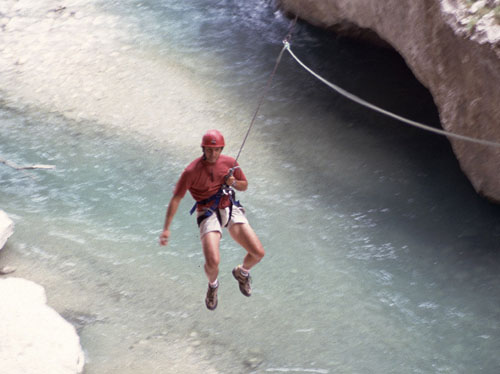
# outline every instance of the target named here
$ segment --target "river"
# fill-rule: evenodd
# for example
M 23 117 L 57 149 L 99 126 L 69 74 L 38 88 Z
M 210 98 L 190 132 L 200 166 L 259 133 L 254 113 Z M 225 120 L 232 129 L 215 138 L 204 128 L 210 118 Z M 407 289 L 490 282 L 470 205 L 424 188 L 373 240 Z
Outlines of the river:
M 345 100 L 306 73 L 285 53 L 239 161 L 250 182 L 248 191 L 238 194 L 268 254 L 252 271 L 254 292 L 251 298 L 242 297 L 230 270 L 242 260 L 243 251 L 224 233 L 221 248 L 219 306 L 214 313 L 204 307 L 206 281 L 196 225 L 188 212 L 193 200 L 186 196 L 174 221 L 170 246 L 161 248 L 157 242 L 172 189 L 186 164 L 199 155 L 202 132 L 217 127 L 227 138 L 225 153 L 236 156 L 291 22 L 268 1 L 66 0 L 4 0 L 0 5 L 0 157 L 21 164 L 51 164 L 56 169 L 19 171 L 0 165 L 0 206 L 16 223 L 15 233 L 0 255 L 0 262 L 17 267 L 15 275 L 36 281 L 46 288 L 48 303 L 77 328 L 86 356 L 85 374 L 216 373 L 498 373 L 500 369 L 500 254 L 500 208 L 477 196 L 459 166 L 446 139 L 414 129 Z M 323 76 L 369 101 L 418 121 L 439 127 L 438 113 L 428 92 L 417 82 L 398 54 L 339 38 L 299 22 L 293 30 L 292 50 Z

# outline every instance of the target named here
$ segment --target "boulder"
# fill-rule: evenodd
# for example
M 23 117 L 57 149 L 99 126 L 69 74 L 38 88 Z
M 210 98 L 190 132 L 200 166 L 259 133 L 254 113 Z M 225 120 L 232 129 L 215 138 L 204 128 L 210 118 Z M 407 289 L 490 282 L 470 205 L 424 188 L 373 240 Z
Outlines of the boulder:
M 364 0 L 279 0 L 280 5 L 288 14 L 298 14 L 301 19 L 317 26 L 355 35 L 376 35 L 399 52 L 420 82 L 428 88 L 438 109 L 443 129 L 454 133 L 500 143 L 500 0 L 469 2 L 461 0 L 386 0 L 382 1 Z M 495 202 L 500 202 L 500 147 L 478 144 L 450 138 L 451 145 L 463 171 L 479 194 Z
M 9 237 L 13 234 L 14 224 L 13 222 L 7 215 L 3 210 L 0 210 L 0 249 L 2 249 L 6 242 Z
M 46 305 L 46 296 L 43 287 L 30 281 L 19 278 L 0 278 L 0 372 L 11 374 L 39 374 L 43 373 L 58 374 L 74 374 L 83 372 L 84 356 L 75 328 L 50 307 Z

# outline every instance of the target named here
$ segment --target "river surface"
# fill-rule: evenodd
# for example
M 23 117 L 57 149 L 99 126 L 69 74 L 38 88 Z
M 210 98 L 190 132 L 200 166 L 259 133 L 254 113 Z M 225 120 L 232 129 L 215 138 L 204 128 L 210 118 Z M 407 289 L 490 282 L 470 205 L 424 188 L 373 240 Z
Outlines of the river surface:
M 219 306 L 214 313 L 204 307 L 206 283 L 196 224 L 188 212 L 193 200 L 187 195 L 175 218 L 170 246 L 160 247 L 157 240 L 173 186 L 186 164 L 200 155 L 201 134 L 214 127 L 226 134 L 226 154 L 236 156 L 290 23 L 269 1 L 65 0 L 3 0 L 0 5 L 0 157 L 21 165 L 54 164 L 55 170 L 16 170 L 0 164 L 0 206 L 16 223 L 15 233 L 0 255 L 0 264 L 18 267 L 16 274 L 45 286 L 49 304 L 77 327 L 86 356 L 85 374 L 232 373 L 500 373 L 500 208 L 478 197 L 461 171 L 447 140 L 409 127 L 345 100 L 306 73 L 286 53 L 239 160 L 250 182 L 248 191 L 238 194 L 268 254 L 252 271 L 254 292 L 251 298 L 242 297 L 230 270 L 242 261 L 243 251 L 224 233 L 221 248 Z M 299 22 L 293 32 L 292 48 L 299 57 L 325 77 L 373 103 L 423 123 L 440 126 L 432 99 L 395 53 L 337 38 Z

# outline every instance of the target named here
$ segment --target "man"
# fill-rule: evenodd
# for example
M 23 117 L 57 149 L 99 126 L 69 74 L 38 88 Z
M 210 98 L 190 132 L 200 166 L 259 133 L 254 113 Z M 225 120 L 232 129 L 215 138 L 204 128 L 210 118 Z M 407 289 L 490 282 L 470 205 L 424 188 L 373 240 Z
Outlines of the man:
M 170 226 L 181 200 L 188 190 L 196 201 L 197 219 L 205 262 L 204 269 L 209 282 L 205 302 L 208 309 L 213 311 L 217 306 L 218 277 L 220 257 L 219 248 L 223 226 L 227 228 L 233 239 L 247 251 L 242 264 L 234 268 L 232 272 L 234 277 L 238 281 L 240 291 L 247 297 L 251 296 L 250 276 L 248 271 L 264 257 L 264 249 L 260 241 L 248 222 L 244 210 L 234 198 L 234 190 L 245 191 L 249 185 L 244 174 L 237 164 L 234 158 L 221 154 L 225 144 L 223 135 L 217 130 L 210 130 L 203 136 L 201 145 L 204 155 L 196 159 L 187 166 L 177 183 L 167 209 L 163 232 L 160 236 L 160 245 L 167 245 L 170 235 Z

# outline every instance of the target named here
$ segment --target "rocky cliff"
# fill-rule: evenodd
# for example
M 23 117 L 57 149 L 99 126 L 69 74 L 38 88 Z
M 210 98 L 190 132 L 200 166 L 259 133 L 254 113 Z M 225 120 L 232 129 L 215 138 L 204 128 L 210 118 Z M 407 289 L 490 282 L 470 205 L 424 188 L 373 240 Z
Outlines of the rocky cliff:
M 375 34 L 399 52 L 415 75 L 430 91 L 438 108 L 443 129 L 455 133 L 500 143 L 500 0 L 387 0 L 383 1 L 363 0 L 278 0 L 282 9 L 290 14 L 298 14 L 301 19 L 317 26 L 356 36 L 366 36 L 372 39 Z M 500 148 L 467 142 L 449 138 L 462 169 L 478 193 L 500 204 Z

